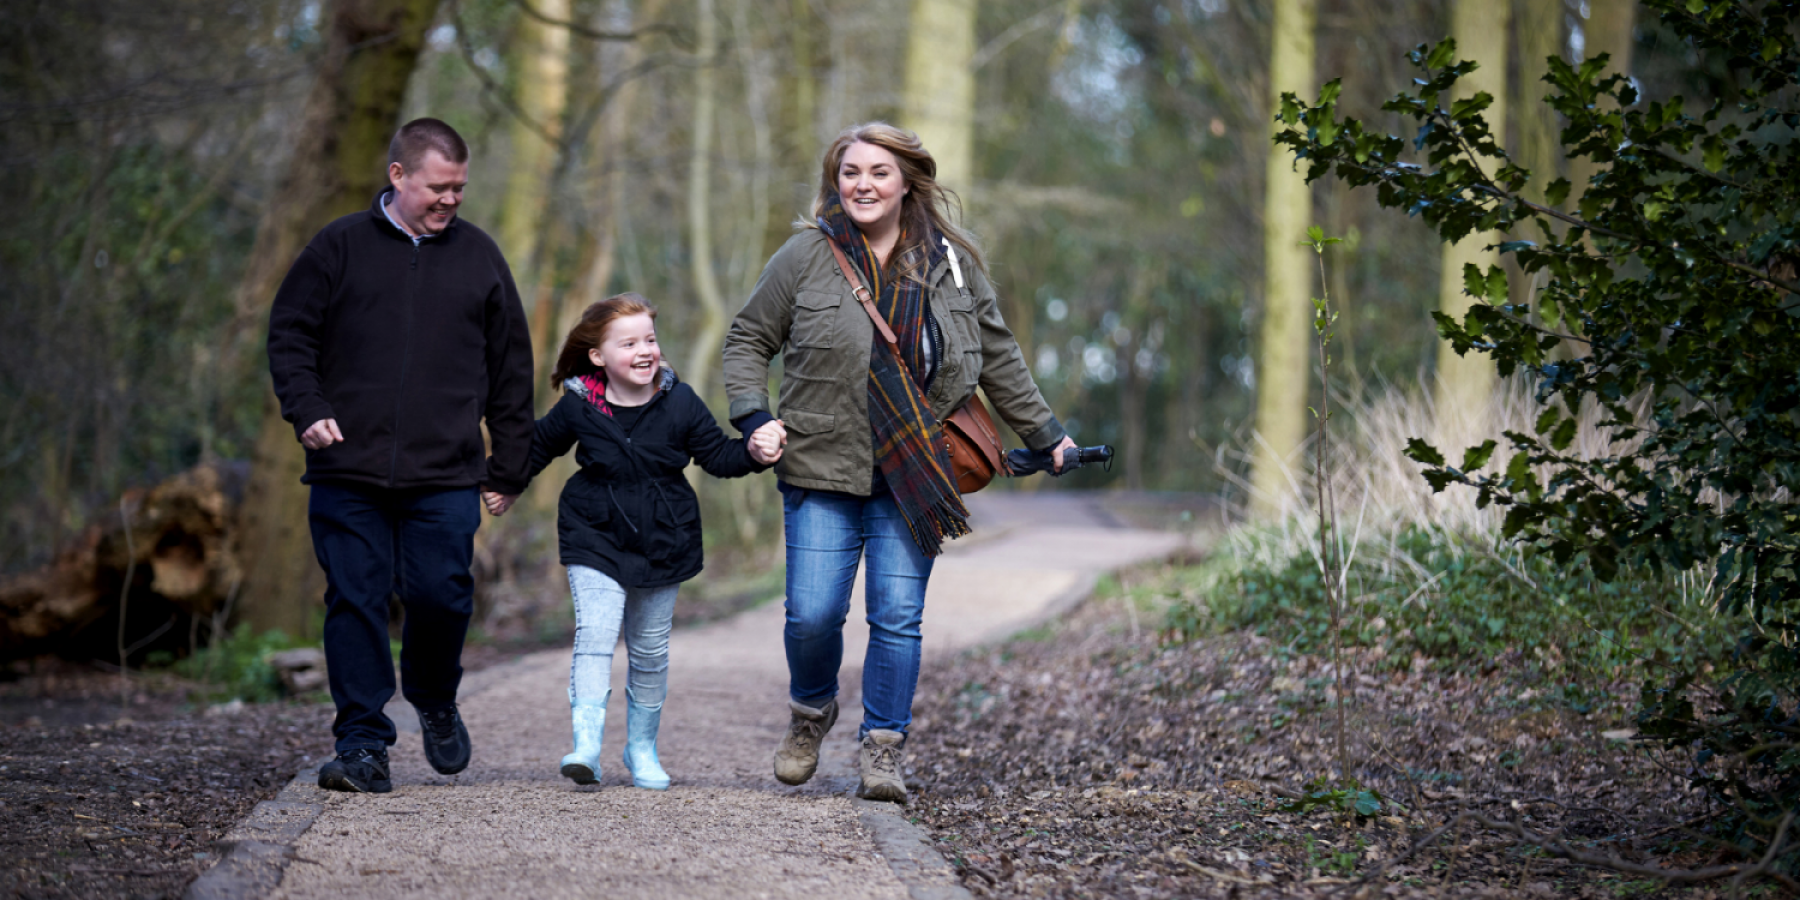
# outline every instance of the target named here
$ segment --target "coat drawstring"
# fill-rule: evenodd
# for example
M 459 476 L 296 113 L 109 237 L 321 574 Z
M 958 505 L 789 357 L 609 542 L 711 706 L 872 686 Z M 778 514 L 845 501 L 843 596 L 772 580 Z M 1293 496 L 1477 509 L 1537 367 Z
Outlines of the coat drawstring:
M 641 533 L 629 515 L 618 501 L 612 484 L 608 483 L 607 487 L 609 498 L 614 506 L 619 512 L 620 518 L 625 521 L 635 534 Z

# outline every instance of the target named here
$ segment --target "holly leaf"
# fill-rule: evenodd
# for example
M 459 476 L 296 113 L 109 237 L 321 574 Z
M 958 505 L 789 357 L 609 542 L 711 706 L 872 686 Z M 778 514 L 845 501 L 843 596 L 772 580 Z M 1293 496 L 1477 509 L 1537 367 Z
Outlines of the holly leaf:
M 1445 458 L 1436 448 L 1417 437 L 1408 440 L 1405 452 L 1407 457 L 1422 464 L 1434 466 L 1442 466 L 1445 462 Z

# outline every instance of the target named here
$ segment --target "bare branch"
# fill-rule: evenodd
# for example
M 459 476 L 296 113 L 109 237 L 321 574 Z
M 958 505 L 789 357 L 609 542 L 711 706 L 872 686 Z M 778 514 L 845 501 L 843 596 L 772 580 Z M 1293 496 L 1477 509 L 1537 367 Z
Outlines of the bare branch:
M 627 31 L 606 31 L 593 28 L 574 21 L 552 18 L 536 8 L 527 0 L 512 0 L 526 16 L 544 24 L 563 28 L 578 36 L 597 41 L 629 42 L 655 33 L 664 33 L 674 36 L 682 34 L 679 27 L 669 23 L 655 23 Z

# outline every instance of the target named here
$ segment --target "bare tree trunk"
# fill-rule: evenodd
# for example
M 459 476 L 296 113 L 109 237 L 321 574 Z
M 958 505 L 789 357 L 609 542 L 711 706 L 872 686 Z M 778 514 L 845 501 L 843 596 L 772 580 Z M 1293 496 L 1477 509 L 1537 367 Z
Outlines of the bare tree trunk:
M 1543 79 L 1549 71 L 1548 58 L 1563 58 L 1565 45 L 1563 26 L 1566 15 L 1563 0 L 1519 0 L 1516 33 L 1519 82 L 1513 86 L 1512 108 L 1517 146 L 1514 158 L 1533 174 L 1524 191 L 1534 202 L 1546 202 L 1546 187 L 1562 174 L 1558 114 L 1544 99 L 1552 87 Z M 1510 302 L 1537 309 L 1537 274 L 1525 272 L 1511 255 L 1502 258 L 1509 280 Z M 1536 236 L 1514 233 L 1508 239 Z
M 696 55 L 694 112 L 687 199 L 691 270 L 700 311 L 690 357 L 683 379 L 704 397 L 708 393 L 727 325 L 723 295 L 715 269 L 712 236 L 712 211 L 709 204 L 711 189 L 711 157 L 717 97 L 715 74 L 718 52 L 718 26 L 714 0 L 696 0 Z
M 554 280 L 549 271 L 554 249 L 543 241 L 548 194 L 561 138 L 568 91 L 570 29 L 547 23 L 534 16 L 522 16 L 512 45 L 520 84 L 515 104 L 522 116 L 514 119 L 510 132 L 511 159 L 498 229 L 500 246 L 514 273 L 522 296 L 531 298 L 529 322 L 535 351 L 535 384 L 542 384 L 554 364 Z M 547 18 L 561 23 L 571 19 L 571 0 L 534 0 L 534 7 Z
M 1513 108 L 1518 142 L 1516 159 L 1534 174 L 1528 190 L 1541 202 L 1545 185 L 1559 176 L 1560 147 L 1556 112 L 1542 99 L 1553 89 L 1543 80 L 1549 69 L 1547 58 L 1563 56 L 1565 11 L 1562 0 L 1519 0 L 1520 12 L 1517 31 L 1520 81 L 1515 87 Z
M 904 86 L 905 124 L 916 132 L 937 163 L 937 180 L 953 190 L 966 192 L 973 187 L 973 121 L 975 90 L 972 62 L 976 49 L 977 0 L 912 0 Z
M 1452 30 L 1461 58 L 1475 60 L 1481 67 L 1458 82 L 1453 99 L 1462 100 L 1484 92 L 1495 98 L 1484 115 L 1497 134 L 1503 135 L 1508 120 L 1506 107 L 1507 87 L 1506 75 L 1509 4 L 1483 0 L 1456 0 L 1452 13 Z M 1470 425 L 1480 417 L 1491 397 L 1498 373 L 1492 360 L 1480 352 L 1459 356 L 1447 341 L 1439 343 L 1435 403 L 1438 443 L 1446 448 L 1458 446 Z M 1438 308 L 1443 314 L 1460 321 L 1475 299 L 1464 291 L 1464 267 L 1472 264 L 1484 273 L 1499 261 L 1497 251 L 1486 248 L 1501 240 L 1495 232 L 1480 232 L 1443 247 Z
M 809 0 L 793 0 L 789 34 L 793 65 L 786 68 L 792 78 L 788 92 L 792 105 L 791 130 L 789 136 L 792 148 L 800 158 L 809 158 L 817 153 L 817 81 L 814 39 L 815 20 Z
M 1131 336 L 1120 347 L 1120 403 L 1122 459 L 1126 486 L 1134 491 L 1144 487 L 1148 392 L 1154 372 L 1153 366 L 1139 365 L 1140 350 L 1150 349 L 1148 324 L 1152 318 L 1150 308 L 1153 294 L 1160 285 L 1161 275 L 1147 260 L 1140 260 L 1133 266 L 1121 321 Z
M 236 355 L 223 372 L 238 372 L 250 335 L 260 333 L 276 288 L 305 242 L 331 219 L 367 207 L 386 182 L 385 153 L 427 30 L 436 14 L 439 0 L 337 0 L 325 12 L 327 43 L 321 68 L 303 111 L 296 150 L 279 189 L 263 217 L 236 303 L 236 317 L 226 347 Z M 304 467 L 303 452 L 270 393 L 252 460 L 252 472 L 235 530 L 245 578 L 238 600 L 239 618 L 257 630 L 279 628 L 293 635 L 306 635 L 323 581 L 312 553 L 306 522 L 307 489 L 298 482 Z
M 1633 62 L 1633 32 L 1635 24 L 1635 0 L 1588 0 L 1589 15 L 1582 27 L 1582 59 L 1591 59 L 1603 53 L 1610 55 L 1609 70 L 1630 75 Z M 1582 158 L 1571 160 L 1570 180 L 1572 185 L 1570 203 L 1576 207 L 1589 182 L 1597 170 L 1591 159 Z
M 1279 512 L 1282 498 L 1292 492 L 1287 468 L 1304 437 L 1309 374 L 1312 266 L 1301 243 L 1312 212 L 1311 192 L 1288 154 L 1271 150 L 1266 167 L 1266 194 L 1263 235 L 1265 256 L 1263 314 L 1255 372 L 1257 397 L 1256 426 L 1258 439 L 1253 450 L 1251 511 L 1262 518 Z M 1316 0 L 1275 0 L 1270 77 L 1270 108 L 1277 106 L 1284 91 L 1310 98 L 1316 90 L 1314 70 Z

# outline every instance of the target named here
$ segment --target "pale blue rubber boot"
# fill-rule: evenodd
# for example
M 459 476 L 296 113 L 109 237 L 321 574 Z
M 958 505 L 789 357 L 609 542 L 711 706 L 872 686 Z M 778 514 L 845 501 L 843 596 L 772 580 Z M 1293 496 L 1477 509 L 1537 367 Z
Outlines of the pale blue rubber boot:
M 580 786 L 598 783 L 606 713 L 606 695 L 603 695 L 599 704 L 584 703 L 572 705 L 571 709 L 574 751 L 562 758 L 560 772 Z
M 656 748 L 656 739 L 660 724 L 661 704 L 654 708 L 641 705 L 628 699 L 627 714 L 627 740 L 623 755 L 624 763 L 632 775 L 636 787 L 652 790 L 668 790 L 671 780 L 659 763 Z

